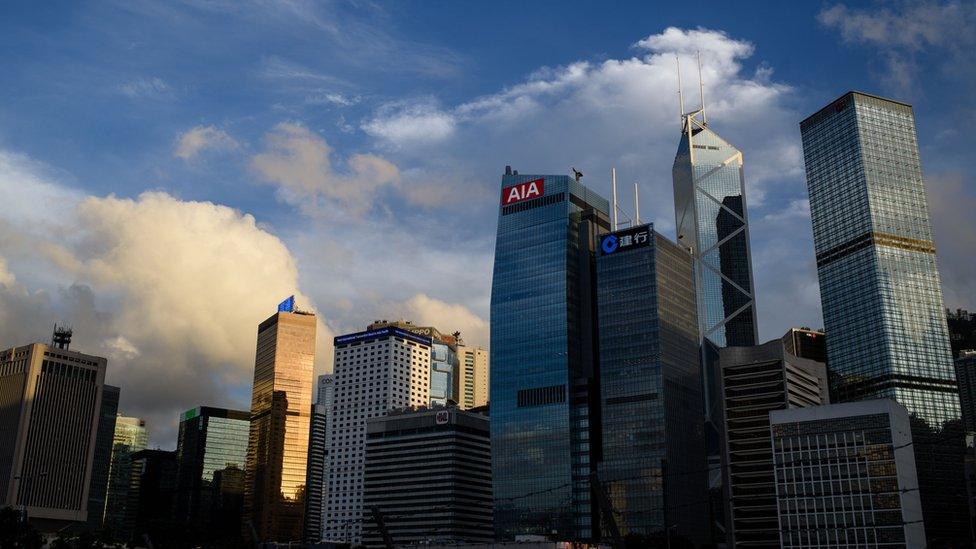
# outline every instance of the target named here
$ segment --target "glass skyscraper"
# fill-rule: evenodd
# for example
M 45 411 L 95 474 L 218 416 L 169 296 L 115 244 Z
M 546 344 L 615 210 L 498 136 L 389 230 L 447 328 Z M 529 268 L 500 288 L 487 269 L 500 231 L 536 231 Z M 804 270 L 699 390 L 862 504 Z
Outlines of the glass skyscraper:
M 594 391 L 595 338 L 593 280 L 595 266 L 593 252 L 596 235 L 609 230 L 609 202 L 570 177 L 554 175 L 521 175 L 508 169 L 502 178 L 491 302 L 491 431 L 495 529 L 498 539 L 511 539 L 518 534 L 553 534 L 562 539 L 588 539 L 594 534 L 594 514 L 590 504 L 591 445 L 598 448 L 598 441 L 590 439 L 590 410 L 597 396 Z
M 713 522 L 720 523 L 724 514 L 721 492 L 721 443 L 719 434 L 722 430 L 720 395 L 714 374 L 719 348 L 730 346 L 751 346 L 756 344 L 757 330 L 742 153 L 709 128 L 703 107 L 682 116 L 681 137 L 672 170 L 677 244 L 690 251 L 694 258 L 704 399 L 705 433 Z M 714 536 L 721 537 L 720 528 L 713 528 Z
M 826 335 L 828 359 L 834 385 L 832 397 L 839 401 L 891 397 L 906 407 L 912 416 L 914 442 L 926 532 L 929 538 L 969 537 L 962 477 L 962 440 L 948 435 L 959 427 L 960 409 L 917 142 L 912 106 L 863 93 L 849 92 L 800 123 Z
M 641 225 L 601 236 L 597 260 L 600 398 L 603 453 L 598 465 L 599 477 L 615 512 L 621 535 L 644 536 L 644 543 L 674 527 L 678 534 L 702 544 L 707 541 L 707 516 L 704 496 L 706 484 L 701 385 L 698 355 L 699 344 L 693 258 L 688 252 L 655 232 L 651 225 Z

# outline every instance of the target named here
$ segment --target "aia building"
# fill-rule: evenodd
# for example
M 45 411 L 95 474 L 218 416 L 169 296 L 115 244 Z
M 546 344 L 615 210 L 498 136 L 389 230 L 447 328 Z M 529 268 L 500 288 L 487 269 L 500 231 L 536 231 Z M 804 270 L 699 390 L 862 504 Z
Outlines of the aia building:
M 491 301 L 491 434 L 495 529 L 498 540 L 509 540 L 520 534 L 554 535 L 559 539 L 590 539 L 594 534 L 595 505 L 591 507 L 589 477 L 598 458 L 599 430 L 589 428 L 599 424 L 597 403 L 600 397 L 596 378 L 595 269 L 594 252 L 598 235 L 609 231 L 609 202 L 571 177 L 560 175 L 520 175 L 507 167 L 501 186 Z

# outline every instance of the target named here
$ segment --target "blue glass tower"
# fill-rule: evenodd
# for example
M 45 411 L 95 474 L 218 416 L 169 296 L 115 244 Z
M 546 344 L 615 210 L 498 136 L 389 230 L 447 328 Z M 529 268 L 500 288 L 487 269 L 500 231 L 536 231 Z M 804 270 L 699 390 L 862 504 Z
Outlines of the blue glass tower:
M 673 526 L 677 533 L 702 545 L 708 538 L 705 493 L 706 481 L 702 413 L 702 398 L 698 354 L 699 344 L 693 256 L 654 231 L 651 225 L 641 225 L 601 236 L 597 260 L 597 284 L 599 331 L 599 363 L 602 453 L 598 467 L 599 476 L 614 510 L 620 534 L 643 536 L 646 543 Z
M 722 537 L 720 524 L 725 516 L 721 469 L 722 427 L 721 398 L 717 376 L 718 349 L 727 346 L 751 346 L 757 344 L 756 319 L 742 153 L 709 128 L 703 107 L 682 116 L 682 132 L 673 166 L 673 182 L 677 243 L 690 252 L 694 259 L 697 299 L 704 409 L 706 448 L 711 499 L 710 514 L 714 525 L 713 536 Z
M 511 539 L 518 534 L 553 534 L 565 539 L 585 539 L 593 536 L 594 514 L 590 504 L 591 445 L 590 414 L 596 398 L 594 391 L 595 339 L 593 281 L 595 235 L 609 229 L 608 201 L 566 175 L 520 175 L 507 169 L 502 179 L 491 301 L 491 444 L 496 533 L 499 539 Z
M 969 537 L 962 477 L 962 439 L 951 435 L 961 429 L 959 401 L 916 137 L 912 106 L 863 93 L 849 92 L 800 123 L 803 144 L 827 345 L 828 362 L 832 373 L 832 398 L 841 401 L 892 397 L 912 413 L 914 443 L 926 533 L 930 539 Z

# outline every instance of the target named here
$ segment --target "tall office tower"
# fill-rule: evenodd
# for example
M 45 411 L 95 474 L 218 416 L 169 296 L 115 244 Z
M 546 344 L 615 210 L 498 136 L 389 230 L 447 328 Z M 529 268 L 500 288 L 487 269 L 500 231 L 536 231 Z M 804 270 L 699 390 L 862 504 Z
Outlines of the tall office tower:
M 769 413 L 774 454 L 779 530 L 779 546 L 785 548 L 922 547 L 926 546 L 908 411 L 890 398 L 858 402 L 773 411 Z
M 976 350 L 976 314 L 963 309 L 958 309 L 954 312 L 947 309 L 946 314 L 951 346 L 953 357 L 957 358 L 961 356 L 961 352 L 965 350 Z
M 724 450 L 722 464 L 724 500 L 728 502 L 725 510 L 729 546 L 747 548 L 778 547 L 780 542 L 774 467 L 769 415 L 770 411 L 823 405 L 830 403 L 826 366 L 822 363 L 797 357 L 787 352 L 782 339 L 776 339 L 761 345 L 748 347 L 729 347 L 720 349 L 717 374 L 723 399 L 721 409 L 725 427 L 722 436 Z
M 590 412 L 598 405 L 599 394 L 596 388 L 596 342 L 594 272 L 595 235 L 609 230 L 609 203 L 572 177 L 555 175 L 520 175 L 508 168 L 502 178 L 491 301 L 491 334 L 490 338 L 492 467 L 496 536 L 502 541 L 520 534 L 543 534 L 566 539 L 591 539 L 595 533 L 596 509 L 590 505 L 589 474 L 596 469 L 591 449 L 600 447 L 597 416 L 590 425 Z
M 334 359 L 335 393 L 329 430 L 330 437 L 327 460 L 328 483 L 325 488 L 326 510 L 324 517 L 323 539 L 361 544 L 363 512 L 363 481 L 366 440 L 366 423 L 369 418 L 386 415 L 391 409 L 428 406 L 430 395 L 431 338 L 392 326 L 339 336 L 334 339 Z
M 106 494 L 103 524 L 108 531 L 114 535 L 124 530 L 129 485 L 131 477 L 131 462 L 130 457 L 132 453 L 146 449 L 149 442 L 149 434 L 145 420 L 133 417 L 127 417 L 120 414 L 116 419 Z
M 700 544 L 707 542 L 706 484 L 698 330 L 693 256 L 654 231 L 652 225 L 642 225 L 603 235 L 597 259 L 597 279 L 602 437 L 602 459 L 597 467 L 622 535 L 655 536 L 674 526 L 679 534 Z
M 475 347 L 458 344 L 457 353 L 460 367 L 459 384 L 459 404 L 463 409 L 468 409 L 487 405 L 489 401 L 489 374 L 488 351 L 481 347 Z
M 316 318 L 314 314 L 296 310 L 293 296 L 280 304 L 277 312 L 261 323 L 258 328 L 244 489 L 244 539 L 281 542 L 301 541 L 303 534 L 304 500 L 306 489 L 306 476 L 316 332 Z
M 849 92 L 800 123 L 804 152 L 814 238 L 834 398 L 839 401 L 893 397 L 915 417 L 913 435 L 926 531 L 930 539 L 957 539 L 962 532 L 968 537 L 964 497 L 957 487 L 962 485 L 961 455 L 963 442 L 946 443 L 943 429 L 958 430 L 960 410 L 941 289 L 916 138 L 913 110 L 909 105 L 857 92 Z
M 790 328 L 782 338 L 787 352 L 800 358 L 804 358 L 827 364 L 826 339 L 824 332 L 807 328 Z
M 727 346 L 748 346 L 756 344 L 757 328 L 742 153 L 714 132 L 707 124 L 705 109 L 703 104 L 700 109 L 681 115 L 682 132 L 672 170 L 677 243 L 692 253 L 695 263 L 702 378 L 704 397 L 705 437 L 711 499 L 710 508 L 713 537 L 718 538 L 723 527 L 718 524 L 724 516 L 720 468 L 721 454 L 720 433 L 722 429 L 717 381 L 712 377 L 719 348 Z
M 363 540 L 366 547 L 385 547 L 382 536 L 370 510 L 376 507 L 384 516 L 384 522 L 391 539 L 398 547 L 406 544 L 428 542 L 432 539 L 463 540 L 468 543 L 490 543 L 495 539 L 492 520 L 491 457 L 488 416 L 464 411 L 452 407 L 394 413 L 384 417 L 373 417 L 367 421 L 366 460 L 363 496 L 366 511 Z
M 107 361 L 103 358 L 69 350 L 70 330 L 56 330 L 53 345 L 36 343 L 0 351 L 0 498 L 0 506 L 23 506 L 34 526 L 44 531 L 61 528 L 70 523 L 88 521 L 88 503 Z
M 144 449 L 131 454 L 130 480 L 127 492 L 127 502 L 121 530 L 115 534 L 117 539 L 136 542 L 137 547 L 148 540 L 164 547 L 168 545 L 163 538 L 171 536 L 178 537 L 180 533 L 172 532 L 171 523 L 177 475 L 176 452 L 153 449 Z
M 304 541 L 312 543 L 322 540 L 322 526 L 325 507 L 326 465 L 330 437 L 328 427 L 334 401 L 335 378 L 333 374 L 324 374 L 317 377 L 317 398 L 312 410 L 307 470 L 308 486 L 306 498 L 305 521 L 305 534 Z
M 955 371 L 958 384 L 961 408 L 961 414 L 965 431 L 976 434 L 976 350 L 964 350 L 955 361 Z
M 178 523 L 186 526 L 202 539 L 220 539 L 237 538 L 240 533 L 240 524 L 228 524 L 223 519 L 230 510 L 216 497 L 213 484 L 215 472 L 231 467 L 243 470 L 246 462 L 250 422 L 250 412 L 229 409 L 200 406 L 184 412 L 181 417 L 176 454 L 176 462 L 178 472 L 176 490 L 174 496 L 174 518 Z M 240 517 L 241 509 L 235 513 Z
M 88 515 L 87 526 L 89 530 L 94 531 L 100 530 L 103 525 L 105 504 L 114 439 L 114 434 L 121 388 L 104 384 L 99 417 L 93 461 L 88 503 Z

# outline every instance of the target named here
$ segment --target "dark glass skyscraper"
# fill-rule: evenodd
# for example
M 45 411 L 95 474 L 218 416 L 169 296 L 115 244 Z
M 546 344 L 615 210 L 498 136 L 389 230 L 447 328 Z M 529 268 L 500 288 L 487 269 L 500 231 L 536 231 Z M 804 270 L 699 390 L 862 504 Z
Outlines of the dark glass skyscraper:
M 609 229 L 608 201 L 566 175 L 521 175 L 508 171 L 502 178 L 491 302 L 491 422 L 492 466 L 496 533 L 499 539 L 510 539 L 517 534 L 553 534 L 565 539 L 585 539 L 593 535 L 594 515 L 590 505 L 591 448 L 599 444 L 590 437 L 590 409 L 597 396 L 594 390 L 595 339 L 593 282 L 594 268 L 593 249 L 596 235 Z
M 89 492 L 87 525 L 90 530 L 95 531 L 102 529 L 113 446 L 116 420 L 121 388 L 105 384 L 103 391 L 93 459 L 91 482 Z
M 831 396 L 839 401 L 891 397 L 907 408 L 912 416 L 913 436 L 926 532 L 930 539 L 968 536 L 965 496 L 962 492 L 962 439 L 949 434 L 961 428 L 959 402 L 916 137 L 912 106 L 858 92 L 849 92 L 800 123 L 801 128 L 829 361 L 834 385 Z
M 599 331 L 599 366 L 602 439 L 602 457 L 598 466 L 599 475 L 615 513 L 621 535 L 653 536 L 663 534 L 668 526 L 674 526 L 678 534 L 702 544 L 707 540 L 706 484 L 701 385 L 698 355 L 699 344 L 693 258 L 690 253 L 653 231 L 652 225 L 643 225 L 603 235 L 597 257 L 597 284 Z

